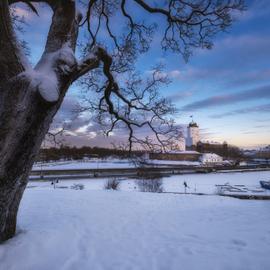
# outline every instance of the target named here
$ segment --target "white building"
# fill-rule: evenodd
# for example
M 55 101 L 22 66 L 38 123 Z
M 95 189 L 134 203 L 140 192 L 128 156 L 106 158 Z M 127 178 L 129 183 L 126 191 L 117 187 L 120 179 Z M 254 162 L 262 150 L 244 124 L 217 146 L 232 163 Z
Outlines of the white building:
M 190 122 L 187 128 L 186 147 L 187 145 L 188 147 L 197 145 L 197 144 L 200 140 L 199 127 L 192 119 L 192 122 Z
M 221 163 L 223 162 L 223 158 L 220 156 L 214 153 L 205 153 L 200 157 L 200 160 L 203 164 L 207 165 L 208 164 L 216 164 Z

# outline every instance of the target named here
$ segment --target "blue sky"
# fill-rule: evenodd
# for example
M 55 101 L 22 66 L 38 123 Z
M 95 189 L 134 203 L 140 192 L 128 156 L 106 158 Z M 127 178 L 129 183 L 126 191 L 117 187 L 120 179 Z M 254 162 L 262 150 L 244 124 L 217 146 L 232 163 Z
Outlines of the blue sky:
M 136 66 L 142 73 L 149 71 L 154 64 L 161 62 L 166 66 L 165 72 L 171 77 L 173 83 L 161 90 L 162 94 L 172 99 L 179 111 L 176 116 L 176 122 L 180 124 L 187 124 L 190 120 L 189 116 L 193 115 L 195 121 L 200 125 L 202 137 L 211 141 L 226 142 L 242 147 L 255 147 L 270 144 L 270 4 L 269 0 L 251 0 L 246 2 L 248 9 L 241 15 L 237 15 L 238 19 L 229 30 L 228 33 L 220 33 L 214 40 L 214 47 L 210 50 L 195 50 L 187 64 L 180 55 L 162 52 L 155 41 L 151 50 L 140 58 Z M 36 63 L 42 53 L 50 19 L 51 13 L 47 8 L 43 8 L 39 18 L 32 14 L 25 15 L 29 24 L 25 29 L 24 38 L 29 42 L 31 49 L 31 62 Z M 86 121 L 78 121 L 69 137 L 69 142 L 79 145 L 104 145 L 104 139 L 97 135 L 93 125 L 92 130 L 84 128 Z M 64 103 L 62 109 L 56 117 L 59 122 L 71 117 L 70 110 L 74 104 L 79 90 L 77 86 L 73 86 Z M 23 15 L 25 11 L 23 6 L 17 10 Z

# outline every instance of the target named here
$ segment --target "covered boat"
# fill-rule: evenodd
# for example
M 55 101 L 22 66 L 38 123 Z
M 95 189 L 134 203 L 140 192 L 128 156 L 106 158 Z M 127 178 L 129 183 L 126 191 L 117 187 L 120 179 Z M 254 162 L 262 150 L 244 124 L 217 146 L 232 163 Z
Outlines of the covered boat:
M 269 189 L 270 191 L 270 181 L 260 181 L 260 184 L 262 188 Z

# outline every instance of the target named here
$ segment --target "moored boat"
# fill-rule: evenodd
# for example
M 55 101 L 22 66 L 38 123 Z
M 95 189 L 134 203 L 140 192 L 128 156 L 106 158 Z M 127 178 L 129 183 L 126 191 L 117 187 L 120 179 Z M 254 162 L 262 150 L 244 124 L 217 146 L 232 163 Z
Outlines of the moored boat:
M 270 191 L 270 181 L 260 181 L 260 184 L 262 188 L 269 189 Z

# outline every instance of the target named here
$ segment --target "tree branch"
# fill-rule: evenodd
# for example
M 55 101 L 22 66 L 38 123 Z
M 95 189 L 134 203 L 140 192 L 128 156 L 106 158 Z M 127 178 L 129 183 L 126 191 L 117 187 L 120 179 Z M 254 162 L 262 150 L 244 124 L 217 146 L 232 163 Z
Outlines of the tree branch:
M 9 9 L 9 5 L 8 0 L 0 1 L 0 83 L 2 83 L 24 71 L 29 66 L 17 39 L 14 31 L 10 14 Z
M 80 62 L 79 60 L 76 69 L 75 68 L 72 74 L 71 73 L 72 82 L 76 81 L 76 80 L 95 68 L 99 67 L 100 61 L 100 60 L 97 54 L 97 50 L 94 49 L 94 52 L 92 53 L 87 54 Z
M 76 41 L 77 39 L 79 22 L 77 21 L 76 14 L 76 3 L 71 0 L 67 1 L 57 1 L 57 4 L 54 5 L 54 12 L 45 48 L 45 53 L 51 53 L 61 49 L 65 43 L 70 47 L 75 52 Z
M 165 50 L 169 49 L 174 52 L 181 53 L 187 61 L 187 59 L 192 53 L 192 48 L 200 47 L 209 49 L 212 47 L 212 43 L 211 39 L 217 32 L 222 31 L 230 26 L 233 20 L 232 15 L 232 11 L 236 10 L 241 11 L 245 10 L 244 0 L 226 0 L 222 1 L 208 0 L 201 1 L 179 0 L 169 0 L 166 5 L 164 4 L 162 8 L 154 7 L 142 0 L 133 0 L 146 11 L 152 14 L 159 14 L 163 16 L 167 23 L 162 41 L 162 48 Z
M 102 73 L 106 76 L 106 81 L 104 87 L 96 87 L 96 92 L 101 96 L 96 104 L 93 97 L 87 101 L 87 105 L 81 108 L 81 112 L 89 110 L 95 114 L 98 121 L 102 126 L 107 127 L 105 134 L 108 135 L 120 126 L 127 129 L 128 135 L 128 141 L 130 151 L 134 144 L 139 144 L 147 148 L 159 146 L 166 150 L 172 147 L 172 143 L 179 134 L 178 128 L 173 126 L 173 122 L 166 117 L 173 112 L 175 108 L 166 100 L 158 97 L 157 89 L 158 85 L 168 82 L 166 76 L 161 75 L 161 71 L 158 66 L 153 72 L 151 78 L 146 82 L 145 88 L 141 79 L 135 75 L 126 79 L 126 88 L 120 88 L 112 72 L 112 63 L 113 59 L 104 48 L 98 46 L 96 54 L 103 64 Z M 144 127 L 154 134 L 155 139 L 143 138 L 137 135 L 136 129 Z M 95 83 L 91 84 L 88 80 L 87 87 L 95 87 Z M 98 90 L 103 88 L 103 91 Z

